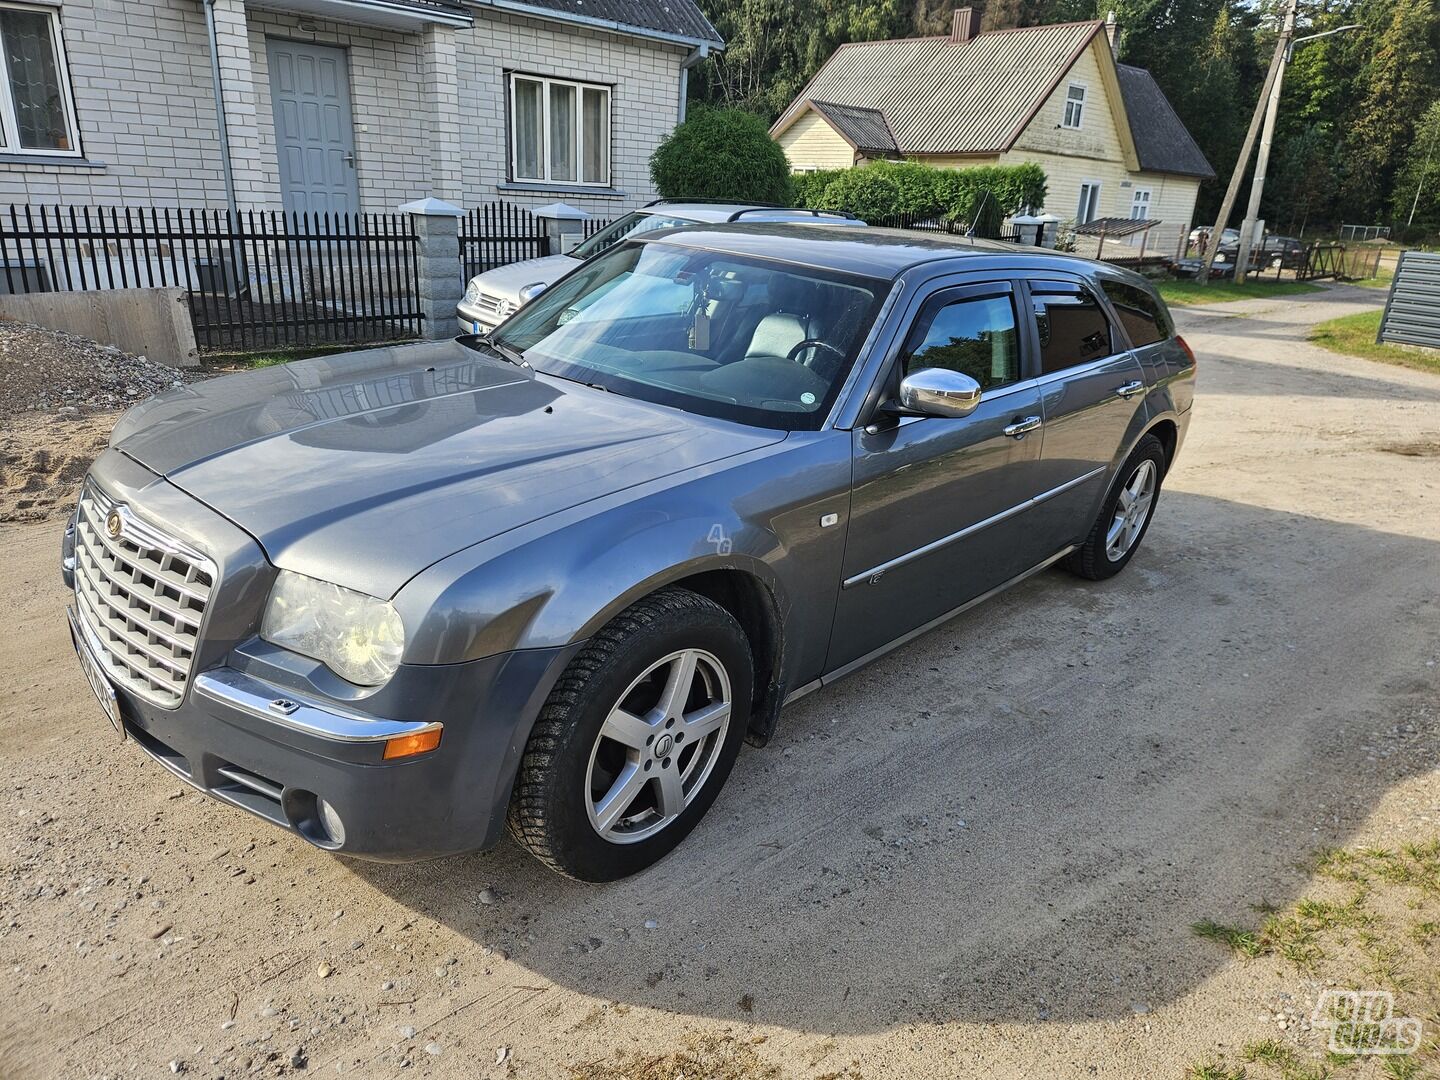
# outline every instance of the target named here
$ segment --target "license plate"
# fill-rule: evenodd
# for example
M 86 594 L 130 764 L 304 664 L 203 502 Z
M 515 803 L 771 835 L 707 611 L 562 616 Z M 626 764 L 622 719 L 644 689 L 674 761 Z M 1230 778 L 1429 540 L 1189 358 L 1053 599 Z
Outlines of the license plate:
M 81 628 L 77 624 L 76 618 L 72 612 L 70 618 L 73 642 L 82 670 L 104 713 L 123 742 L 126 735 L 119 711 L 118 702 L 114 689 L 99 662 L 94 656 Z

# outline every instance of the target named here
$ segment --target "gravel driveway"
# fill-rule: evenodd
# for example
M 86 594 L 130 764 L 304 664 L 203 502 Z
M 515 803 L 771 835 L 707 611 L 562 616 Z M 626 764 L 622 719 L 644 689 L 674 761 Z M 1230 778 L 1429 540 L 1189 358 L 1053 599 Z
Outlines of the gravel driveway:
M 316 1074 L 468 1077 L 1173 1077 L 1208 1052 L 1271 1033 L 1276 998 L 1301 991 L 1297 974 L 1267 959 L 1241 964 L 1189 932 L 1196 919 L 1242 917 L 1257 900 L 1286 904 L 1308 886 L 1300 863 L 1316 846 L 1440 835 L 1440 378 L 1323 354 L 1303 342 L 1308 325 L 1381 302 L 1374 291 L 1337 288 L 1317 297 L 1181 311 L 1182 331 L 1200 354 L 1200 395 L 1189 439 L 1141 552 L 1123 576 L 1099 585 L 1048 572 L 787 711 L 770 748 L 745 751 L 717 806 L 678 853 L 653 870 L 612 887 L 584 887 L 557 877 L 509 845 L 488 854 L 404 867 L 344 862 L 187 790 L 132 746 L 117 746 L 69 652 L 53 524 L 0 526 L 0 591 L 12 623 L 0 641 L 0 787 L 5 793 L 0 928 L 6 1003 L 0 1011 L 0 1077 Z

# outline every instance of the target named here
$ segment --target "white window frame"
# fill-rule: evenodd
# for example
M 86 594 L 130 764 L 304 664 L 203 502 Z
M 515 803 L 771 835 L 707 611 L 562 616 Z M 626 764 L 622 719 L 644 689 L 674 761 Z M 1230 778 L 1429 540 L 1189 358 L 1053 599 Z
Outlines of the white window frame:
M 610 84 L 585 82 L 532 74 L 521 71 L 508 72 L 509 130 L 507 134 L 509 145 L 510 178 L 513 182 L 600 188 L 611 188 L 613 173 L 613 88 Z M 551 179 L 550 118 L 552 85 L 570 86 L 575 90 L 574 154 L 576 179 Z M 516 81 L 524 81 L 541 84 L 541 108 L 540 113 L 541 135 L 539 149 L 542 177 L 521 176 L 518 166 L 518 134 Z M 607 145 L 605 151 L 605 176 L 600 180 L 584 180 L 585 135 L 584 130 L 584 93 L 587 89 L 604 93 L 605 136 Z
M 0 156 L 41 156 L 57 158 L 77 158 L 82 156 L 80 134 L 63 37 L 63 28 L 59 10 L 52 6 L 4 2 L 0 8 L 44 15 L 49 17 L 52 47 L 57 79 L 60 85 L 68 139 L 70 143 L 70 149 L 31 148 L 20 146 L 18 118 L 11 92 L 8 59 L 0 46 L 0 125 L 4 125 L 0 137 Z
M 1083 225 L 1101 216 L 1101 197 L 1103 186 L 1099 180 L 1087 180 L 1081 181 L 1079 193 L 1083 201 L 1077 201 L 1076 225 Z M 1089 197 L 1085 198 L 1087 189 L 1089 189 Z
M 1153 189 L 1147 188 L 1134 188 L 1132 192 L 1132 198 L 1130 210 L 1130 220 L 1149 220 L 1150 211 L 1153 200 Z M 1136 212 L 1137 208 L 1143 210 L 1143 214 L 1137 217 Z
M 1083 128 L 1083 121 L 1088 95 L 1088 89 L 1084 83 L 1072 82 L 1067 85 L 1066 97 L 1064 101 L 1062 119 L 1062 127 L 1071 130 L 1079 130 Z M 1075 91 L 1079 91 L 1079 98 L 1071 97 Z M 1074 107 L 1073 122 L 1072 121 L 1072 106 Z

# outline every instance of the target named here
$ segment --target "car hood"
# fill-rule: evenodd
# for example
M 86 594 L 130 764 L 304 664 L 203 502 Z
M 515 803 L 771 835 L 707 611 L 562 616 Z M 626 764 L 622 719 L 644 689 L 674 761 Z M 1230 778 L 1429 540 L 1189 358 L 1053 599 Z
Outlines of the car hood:
M 586 501 L 772 443 L 785 435 L 667 409 L 522 369 L 451 341 L 331 355 L 175 388 L 131 410 L 115 428 L 112 445 L 248 531 L 277 566 L 387 598 L 423 568 L 465 547 Z
M 519 293 L 525 286 L 537 283 L 551 284 L 579 265 L 579 260 L 563 254 L 514 263 L 496 268 L 477 276 L 483 293 L 508 299 L 519 307 Z

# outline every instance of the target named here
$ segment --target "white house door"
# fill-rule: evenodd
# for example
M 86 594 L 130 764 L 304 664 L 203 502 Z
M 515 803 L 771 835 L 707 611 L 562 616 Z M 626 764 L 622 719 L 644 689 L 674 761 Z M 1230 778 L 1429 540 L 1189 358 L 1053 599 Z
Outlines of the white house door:
M 1135 189 L 1133 195 L 1130 216 L 1131 220 L 1148 220 L 1152 192 L 1148 189 Z
M 1076 216 L 1076 224 L 1085 224 L 1098 217 L 1099 202 L 1101 186 L 1099 182 L 1087 181 L 1081 184 Z
M 311 213 L 347 213 L 359 210 L 351 102 L 346 55 L 343 49 L 268 38 L 267 52 L 279 171 L 284 209 L 288 212 Z

